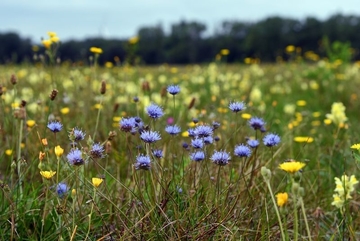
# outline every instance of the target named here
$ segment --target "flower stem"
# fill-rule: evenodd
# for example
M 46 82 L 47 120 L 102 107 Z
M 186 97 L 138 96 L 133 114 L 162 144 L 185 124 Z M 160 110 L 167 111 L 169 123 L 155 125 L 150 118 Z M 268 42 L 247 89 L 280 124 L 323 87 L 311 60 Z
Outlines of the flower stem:
M 19 178 L 19 184 L 20 200 L 21 200 L 23 196 L 22 181 L 21 164 L 21 145 L 23 129 L 24 121 L 22 118 L 20 121 L 19 135 L 18 144 L 17 149 L 18 147 L 17 154 L 17 171 Z
M 312 239 L 311 240 L 311 235 L 307 219 L 305 210 L 304 203 L 302 197 L 300 197 L 299 200 L 301 205 L 302 213 L 303 214 L 305 223 L 308 236 L 308 240 L 311 241 Z
M 95 138 L 97 131 L 100 117 L 101 109 L 102 108 L 103 96 L 101 96 L 101 99 L 99 103 L 99 107 L 97 116 L 95 128 L 93 136 L 93 138 L 91 139 L 95 140 Z

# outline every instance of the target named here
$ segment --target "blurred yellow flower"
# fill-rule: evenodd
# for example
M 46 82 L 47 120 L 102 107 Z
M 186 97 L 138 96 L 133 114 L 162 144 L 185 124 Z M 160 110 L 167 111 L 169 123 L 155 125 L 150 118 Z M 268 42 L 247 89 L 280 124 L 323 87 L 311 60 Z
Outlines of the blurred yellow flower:
M 321 115 L 321 113 L 319 112 L 313 112 L 312 115 L 314 118 L 320 117 Z
M 306 106 L 307 102 L 304 100 L 298 100 L 296 103 L 296 105 L 301 107 Z
M 43 46 L 47 49 L 49 49 L 52 43 L 53 42 L 49 39 L 46 39 L 42 40 L 42 42 Z
M 47 32 L 47 33 L 50 38 L 53 37 L 57 36 L 57 33 L 52 31 L 51 31 Z
M 183 137 L 189 137 L 189 132 L 188 131 L 184 131 L 182 134 Z
M 92 184 L 96 187 L 98 187 L 103 181 L 103 179 L 101 178 L 92 178 Z
M 135 44 L 139 41 L 139 37 L 137 36 L 133 36 L 135 37 L 132 37 L 128 40 L 129 44 Z
M 56 171 L 40 171 L 41 176 L 47 179 L 49 179 L 53 177 L 56 173 Z
M 100 104 L 98 103 L 93 106 L 95 109 L 101 109 L 104 107 Z
M 342 208 L 346 200 L 348 200 L 352 198 L 351 194 L 355 189 L 354 185 L 355 186 L 358 182 L 358 181 L 354 175 L 352 175 L 349 177 L 346 175 L 342 175 L 342 177 L 340 178 L 335 177 L 335 183 L 336 187 L 334 191 L 336 193 L 333 195 L 334 201 L 333 199 L 332 205 L 336 206 L 338 208 Z
M 252 63 L 252 59 L 248 57 L 244 59 L 244 63 L 247 64 L 251 64 Z
M 221 49 L 220 52 L 220 54 L 224 56 L 229 55 L 230 52 L 229 49 Z
M 91 52 L 95 54 L 102 54 L 103 52 L 104 51 L 100 48 L 96 47 L 91 47 L 90 49 L 90 53 Z
M 115 122 L 119 122 L 122 118 L 123 117 L 115 116 L 113 118 L 114 123 Z
M 289 162 L 285 162 L 279 165 L 279 168 L 289 173 L 293 173 L 292 174 L 297 172 L 305 166 L 306 164 L 302 162 L 295 161 L 291 161 Z
M 32 51 L 34 52 L 38 52 L 39 50 L 39 46 L 35 45 L 32 46 Z
M 6 151 L 5 149 L 5 154 L 9 156 L 12 155 L 13 151 L 11 149 L 7 149 Z
M 360 143 L 356 143 L 358 144 L 354 144 L 350 147 L 351 149 L 360 150 Z
M 285 191 L 284 193 L 280 193 L 276 194 L 277 201 L 277 205 L 280 207 L 283 207 L 288 201 L 288 195 Z
M 262 94 L 261 90 L 257 87 L 254 87 L 251 91 L 249 95 L 250 102 L 251 101 L 255 103 L 257 103 L 261 101 L 262 99 Z
M 48 142 L 46 138 L 43 138 L 41 141 L 44 146 L 47 146 L 48 144 Z
M 50 41 L 53 43 L 57 43 L 61 40 L 60 39 L 58 36 L 54 36 L 50 38 Z
M 347 118 L 345 112 L 346 107 L 340 102 L 337 102 L 333 103 L 331 108 L 331 112 L 330 114 L 326 114 L 326 118 L 331 120 L 332 122 L 338 126 L 341 124 L 345 124 L 343 123 L 347 121 Z
M 26 123 L 28 127 L 33 127 L 34 126 L 36 122 L 33 120 L 27 120 Z
M 108 61 L 106 62 L 105 63 L 105 67 L 108 68 L 112 68 L 114 65 L 112 62 Z
M 76 189 L 72 189 L 71 191 L 71 195 L 74 197 L 76 194 Z
M 315 140 L 311 137 L 305 136 L 296 136 L 295 138 L 294 136 L 294 141 L 297 142 L 302 143 L 306 142 L 307 143 L 311 143 Z
M 65 107 L 61 109 L 60 112 L 65 115 L 69 113 L 70 109 L 67 107 Z
M 60 147 L 62 146 L 57 145 L 55 148 L 55 153 L 57 157 L 61 157 L 63 155 L 64 151 L 65 150 Z
M 324 122 L 324 124 L 329 125 L 332 123 L 332 120 L 328 119 L 325 119 Z
M 295 49 L 296 49 L 294 45 L 288 45 L 288 47 L 287 45 L 285 49 L 287 53 L 291 53 L 295 51 Z
M 246 120 L 251 118 L 251 114 L 247 113 L 242 113 L 241 116 L 243 119 L 247 119 Z

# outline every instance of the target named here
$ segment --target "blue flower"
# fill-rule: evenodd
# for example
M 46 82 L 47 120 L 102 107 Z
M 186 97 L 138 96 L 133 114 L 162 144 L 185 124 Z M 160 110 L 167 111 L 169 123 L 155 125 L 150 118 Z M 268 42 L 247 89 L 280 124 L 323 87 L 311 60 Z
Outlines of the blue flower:
M 237 145 L 234 150 L 234 154 L 239 157 L 249 157 L 251 154 L 251 149 L 249 147 L 242 144 L 238 145 Z
M 204 141 L 202 139 L 196 138 L 197 139 L 192 139 L 191 142 L 192 147 L 196 149 L 200 149 L 203 148 L 204 144 Z
M 180 87 L 177 85 L 171 85 L 167 87 L 168 94 L 169 92 L 171 95 L 175 95 L 179 93 L 180 91 Z
M 191 137 L 196 137 L 196 134 L 195 129 L 191 128 L 189 129 L 188 130 L 188 136 Z
M 229 104 L 229 108 L 231 111 L 236 113 L 246 109 L 246 107 L 244 103 L 245 102 L 232 102 Z
M 129 132 L 133 130 L 136 127 L 137 123 L 135 118 L 134 117 L 130 117 L 128 118 L 123 118 L 119 121 L 120 129 L 125 132 Z
M 92 158 L 103 158 L 104 156 L 104 147 L 99 143 L 95 143 L 94 145 L 93 143 L 91 150 L 90 149 L 90 154 Z
M 280 138 L 277 134 L 269 133 L 268 134 L 264 136 L 263 141 L 264 145 L 270 147 L 276 146 L 280 143 L 281 139 Z
M 72 149 L 67 155 L 68 162 L 72 165 L 74 165 L 76 166 L 84 164 L 84 161 L 82 157 L 82 152 L 78 149 Z
M 68 192 L 69 188 L 65 183 L 59 183 L 56 187 L 56 191 L 58 195 L 60 198 L 64 197 L 64 195 Z
M 60 122 L 56 121 L 51 121 L 53 122 L 49 122 L 47 126 L 52 132 L 57 133 L 55 132 L 59 132 L 61 131 L 63 126 Z
M 80 129 L 76 127 L 73 130 L 74 141 L 80 141 L 84 139 L 86 134 L 85 132 L 84 132 Z
M 213 137 L 212 136 L 208 136 L 203 138 L 204 142 L 206 145 L 214 143 L 213 142 Z
M 155 157 L 158 158 L 162 158 L 163 157 L 163 153 L 161 149 L 154 149 L 152 152 Z
M 259 141 L 255 139 L 249 139 L 247 142 L 247 143 L 251 148 L 255 148 L 259 145 Z
M 153 143 L 161 139 L 160 134 L 158 132 L 154 131 L 143 131 L 140 136 L 141 140 L 142 140 L 147 143 Z
M 175 125 L 172 126 L 170 125 L 166 127 L 165 130 L 165 131 L 171 135 L 176 135 L 180 133 L 181 132 L 181 128 L 179 126 Z
M 218 165 L 223 166 L 228 164 L 230 159 L 231 159 L 230 154 L 224 151 L 215 151 L 211 157 L 210 158 L 214 163 Z
M 155 104 L 153 104 L 149 105 L 146 109 L 147 113 L 149 116 L 150 117 L 154 119 L 157 119 L 163 116 L 164 115 L 163 110 L 161 107 Z
M 212 135 L 213 134 L 213 130 L 210 126 L 204 125 L 200 125 L 196 127 L 194 131 L 196 136 L 201 138 L 203 137 L 207 137 Z
M 266 124 L 262 118 L 256 117 L 252 117 L 248 122 L 248 123 L 250 126 L 251 127 L 255 130 L 265 130 L 264 127 L 265 129 L 264 125 Z
M 135 166 L 134 164 L 136 170 L 141 169 L 145 170 L 149 170 L 150 168 L 150 157 L 146 155 L 139 155 L 136 157 L 136 161 Z
M 213 121 L 212 125 L 214 130 L 219 128 L 220 127 L 220 123 L 215 121 Z
M 205 159 L 205 155 L 203 151 L 198 151 L 190 154 L 190 159 L 193 161 L 197 161 L 197 162 L 201 161 Z

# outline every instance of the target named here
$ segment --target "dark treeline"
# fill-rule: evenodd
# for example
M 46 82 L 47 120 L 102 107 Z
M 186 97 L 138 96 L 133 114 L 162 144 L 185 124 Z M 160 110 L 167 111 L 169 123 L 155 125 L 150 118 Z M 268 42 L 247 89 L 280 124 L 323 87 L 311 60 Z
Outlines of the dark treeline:
M 313 51 L 321 56 L 325 54 L 323 40 L 325 36 L 330 42 L 339 41 L 350 44 L 353 50 L 353 60 L 360 58 L 359 52 L 360 46 L 360 17 L 337 14 L 323 21 L 311 17 L 301 20 L 278 17 L 270 17 L 257 22 L 231 21 L 225 21 L 210 35 L 205 36 L 207 28 L 205 24 L 198 22 L 183 21 L 173 24 L 169 33 L 165 32 L 161 25 L 143 27 L 138 30 L 139 41 L 135 44 L 130 44 L 127 39 L 112 39 L 92 38 L 79 41 L 66 41 L 61 43 L 57 51 L 57 55 L 63 61 L 86 61 L 91 54 L 88 49 L 93 46 L 102 48 L 104 52 L 99 57 L 100 64 L 109 61 L 114 61 L 115 57 L 132 62 L 137 61 L 146 64 L 172 63 L 177 64 L 212 62 L 221 49 L 228 49 L 230 54 L 225 57 L 227 62 L 241 62 L 247 57 L 258 58 L 265 62 L 275 61 L 279 55 L 284 58 L 290 57 L 284 51 L 285 47 L 289 45 L 300 47 L 302 52 Z M 30 39 L 23 39 L 15 33 L 0 34 L 0 63 L 32 61 L 34 53 L 32 49 L 33 44 Z

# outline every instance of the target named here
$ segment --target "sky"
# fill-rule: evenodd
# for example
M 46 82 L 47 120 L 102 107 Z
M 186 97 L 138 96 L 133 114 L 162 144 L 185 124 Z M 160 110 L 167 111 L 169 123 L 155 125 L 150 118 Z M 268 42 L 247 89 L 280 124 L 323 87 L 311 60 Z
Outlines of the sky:
M 18 33 L 23 37 L 30 38 L 35 42 L 40 41 L 41 37 L 47 38 L 47 31 L 55 31 L 62 41 L 73 39 L 79 40 L 90 37 L 121 38 L 127 38 L 135 36 L 140 27 L 153 26 L 161 24 L 165 30 L 169 30 L 172 24 L 180 22 L 181 20 L 196 21 L 206 24 L 209 34 L 213 33 L 215 28 L 220 26 L 221 22 L 227 20 L 237 20 L 254 22 L 272 16 L 288 17 L 300 20 L 310 16 L 323 20 L 337 13 L 348 15 L 352 14 L 360 16 L 360 8 L 357 0 L 271 0 L 158 0 L 50 0 L 0 0 L 0 34 L 11 31 Z

